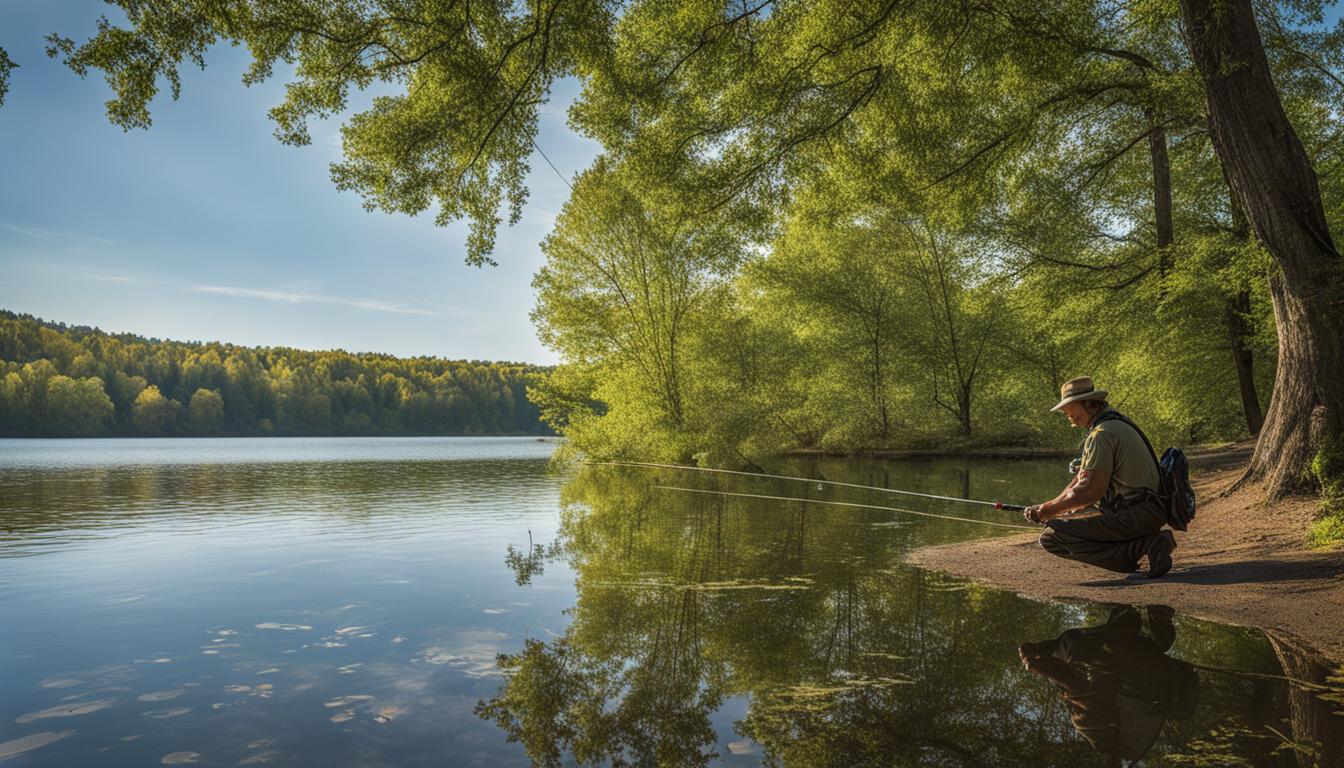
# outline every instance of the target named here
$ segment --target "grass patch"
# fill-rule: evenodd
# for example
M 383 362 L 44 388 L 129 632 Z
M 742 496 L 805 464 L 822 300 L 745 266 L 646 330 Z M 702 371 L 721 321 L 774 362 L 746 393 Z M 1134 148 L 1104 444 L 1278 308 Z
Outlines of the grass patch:
M 1336 434 L 1324 439 L 1312 462 L 1311 471 L 1320 485 L 1321 502 L 1318 518 L 1312 525 L 1309 532 L 1309 541 L 1313 546 L 1322 547 L 1344 542 L 1344 439 Z
M 1324 547 L 1339 543 L 1344 541 L 1344 511 L 1338 510 L 1332 513 L 1323 513 L 1322 517 L 1315 521 L 1309 530 L 1309 543 L 1315 547 Z

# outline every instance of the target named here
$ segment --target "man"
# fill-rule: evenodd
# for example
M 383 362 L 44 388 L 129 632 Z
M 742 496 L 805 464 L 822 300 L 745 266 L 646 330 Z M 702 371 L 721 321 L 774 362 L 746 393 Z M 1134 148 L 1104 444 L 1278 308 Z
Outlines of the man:
M 1147 578 L 1157 578 L 1166 574 L 1172 566 L 1171 555 L 1176 546 L 1172 532 L 1163 529 L 1166 518 L 1159 496 L 1160 481 L 1156 459 L 1138 430 L 1106 402 L 1108 392 L 1096 389 L 1090 376 L 1073 379 L 1061 387 L 1061 400 L 1051 411 L 1062 411 L 1072 426 L 1089 429 L 1076 475 L 1060 495 L 1050 501 L 1026 508 L 1024 518 L 1050 528 L 1040 536 L 1040 544 L 1049 553 L 1122 573 L 1134 573 L 1145 556 L 1148 562 Z M 1100 514 L 1065 516 L 1094 505 L 1099 506 Z

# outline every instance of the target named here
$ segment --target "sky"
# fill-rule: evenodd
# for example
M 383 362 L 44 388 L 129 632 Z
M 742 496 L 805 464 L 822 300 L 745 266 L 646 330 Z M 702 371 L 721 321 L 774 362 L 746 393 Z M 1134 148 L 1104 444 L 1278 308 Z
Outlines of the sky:
M 299 148 L 281 145 L 265 112 L 282 99 L 283 77 L 249 88 L 240 83 L 248 58 L 245 51 L 221 45 L 207 58 L 207 70 L 185 69 L 180 100 L 164 92 L 152 103 L 153 127 L 126 133 L 106 120 L 104 103 L 112 94 L 97 71 L 82 79 L 43 52 L 45 34 L 56 32 L 79 41 L 93 34 L 98 15 L 115 11 L 97 0 L 0 0 L 0 44 L 17 63 L 0 116 L 0 307 L 54 321 L 162 338 L 473 359 L 554 363 L 558 357 L 539 343 L 528 316 L 533 303 L 530 279 L 544 261 L 539 246 L 569 194 L 568 186 L 539 156 L 533 156 L 529 198 L 520 223 L 499 228 L 494 268 L 465 265 L 466 224 L 435 227 L 432 210 L 417 217 L 365 211 L 357 193 L 336 191 L 327 166 L 340 158 L 339 119 L 312 125 L 313 144 Z M 601 147 L 567 129 L 564 112 L 579 90 L 577 82 L 560 82 L 542 115 L 538 143 L 565 177 L 587 168 Z

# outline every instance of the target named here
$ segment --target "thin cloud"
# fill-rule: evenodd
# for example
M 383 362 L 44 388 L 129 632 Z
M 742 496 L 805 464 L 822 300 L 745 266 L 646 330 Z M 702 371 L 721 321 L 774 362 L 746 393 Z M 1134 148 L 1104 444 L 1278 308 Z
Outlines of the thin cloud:
M 200 285 L 192 289 L 198 292 L 240 298 L 247 298 L 287 304 L 310 303 L 333 304 L 373 311 L 401 314 L 437 316 L 441 313 L 428 310 L 409 307 L 376 299 L 333 296 L 309 293 L 252 289 L 234 286 Z
M 85 245 L 89 244 L 98 245 L 118 245 L 117 241 L 110 239 L 74 232 L 49 230 L 6 222 L 0 222 L 0 229 L 7 230 L 34 239 L 60 245 Z

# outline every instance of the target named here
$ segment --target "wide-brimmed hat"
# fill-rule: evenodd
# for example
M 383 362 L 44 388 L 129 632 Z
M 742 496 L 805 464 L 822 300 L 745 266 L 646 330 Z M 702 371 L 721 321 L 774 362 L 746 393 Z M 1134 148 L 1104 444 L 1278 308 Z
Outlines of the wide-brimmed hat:
M 1079 377 L 1069 381 L 1061 387 L 1061 401 L 1053 407 L 1050 411 L 1058 411 L 1065 405 L 1072 402 L 1087 400 L 1105 400 L 1109 393 L 1105 390 L 1095 389 L 1092 377 Z

